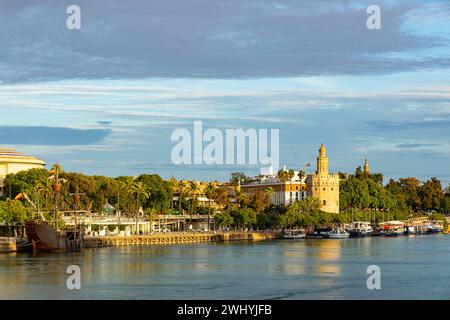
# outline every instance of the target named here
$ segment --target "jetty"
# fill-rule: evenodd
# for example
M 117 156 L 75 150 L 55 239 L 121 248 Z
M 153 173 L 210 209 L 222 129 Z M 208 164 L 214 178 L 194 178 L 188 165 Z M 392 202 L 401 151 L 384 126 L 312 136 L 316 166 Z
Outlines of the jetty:
M 173 232 L 175 233 L 159 234 L 139 235 L 121 236 L 117 235 L 111 236 L 85 236 L 83 247 L 86 248 L 105 247 L 128 246 L 164 245 L 165 244 L 181 244 L 196 243 L 215 242 L 238 241 L 246 240 L 249 241 L 257 241 L 274 239 L 282 237 L 279 232 L 233 232 L 207 233 Z

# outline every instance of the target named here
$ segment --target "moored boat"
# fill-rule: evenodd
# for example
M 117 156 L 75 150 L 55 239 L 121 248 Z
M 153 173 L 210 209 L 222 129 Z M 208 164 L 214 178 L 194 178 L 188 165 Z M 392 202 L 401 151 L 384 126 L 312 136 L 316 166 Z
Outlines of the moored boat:
M 356 221 L 358 222 L 353 222 L 349 230 L 348 229 L 350 237 L 363 237 L 372 236 L 374 232 L 374 230 L 371 225 L 370 222 L 364 221 Z
M 28 221 L 25 226 L 28 239 L 32 246 L 33 250 L 42 251 L 77 251 L 81 250 L 83 241 L 83 232 L 84 226 L 80 225 L 79 226 L 78 230 L 56 230 L 46 221 L 37 220 L 35 221 Z
M 400 236 L 404 234 L 405 225 L 406 224 L 400 221 L 388 221 L 386 222 L 380 223 L 380 228 L 381 236 L 386 236 L 393 237 Z
M 349 238 L 350 234 L 346 231 L 343 229 L 338 228 L 331 230 L 328 234 L 328 238 L 333 239 L 342 239 Z
M 286 230 L 283 234 L 283 238 L 286 239 L 302 239 L 306 237 L 306 233 L 302 230 Z
M 325 229 L 316 229 L 313 231 L 309 232 L 306 234 L 306 238 L 315 239 L 319 239 L 328 238 L 331 229 L 327 228 Z

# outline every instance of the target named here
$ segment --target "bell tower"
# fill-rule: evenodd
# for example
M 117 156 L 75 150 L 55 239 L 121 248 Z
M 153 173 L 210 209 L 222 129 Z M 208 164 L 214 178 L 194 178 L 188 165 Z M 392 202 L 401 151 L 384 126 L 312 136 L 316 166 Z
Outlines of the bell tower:
M 365 173 L 369 173 L 369 165 L 368 160 L 366 157 L 364 167 L 364 171 Z

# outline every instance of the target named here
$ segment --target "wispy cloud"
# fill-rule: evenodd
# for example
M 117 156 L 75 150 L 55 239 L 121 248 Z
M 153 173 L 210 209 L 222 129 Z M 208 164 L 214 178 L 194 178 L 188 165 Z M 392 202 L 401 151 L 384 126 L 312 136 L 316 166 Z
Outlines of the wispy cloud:
M 171 2 L 138 0 L 125 6 L 121 0 L 77 1 L 82 10 L 82 30 L 68 31 L 65 25 L 65 8 L 72 3 L 66 0 L 53 0 L 38 4 L 19 0 L 2 4 L 0 38 L 4 49 L 0 54 L 0 82 L 14 82 L 69 79 L 139 79 L 151 77 L 188 78 L 241 78 L 286 77 L 341 74 L 382 74 L 416 69 L 450 66 L 449 59 L 436 59 L 435 55 L 427 56 L 425 49 L 445 47 L 444 35 L 417 32 L 420 28 L 408 28 L 410 23 L 421 24 L 418 14 L 422 11 L 437 11 L 435 4 L 424 1 L 378 1 L 383 13 L 383 28 L 374 32 L 369 31 L 364 23 L 367 17 L 365 10 L 372 1 L 340 1 L 338 5 L 332 1 L 299 1 L 283 0 L 276 3 L 269 1 L 199 1 L 195 3 L 177 0 Z M 443 2 L 439 13 L 442 19 L 448 18 L 448 6 Z

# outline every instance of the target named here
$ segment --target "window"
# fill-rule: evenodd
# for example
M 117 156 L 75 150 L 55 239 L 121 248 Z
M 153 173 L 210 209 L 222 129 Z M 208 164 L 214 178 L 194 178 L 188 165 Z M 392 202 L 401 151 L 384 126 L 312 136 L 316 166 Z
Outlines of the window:
M 323 188 L 323 191 L 327 190 L 325 189 L 327 188 Z
M 326 206 L 326 200 L 323 200 L 323 206 Z

